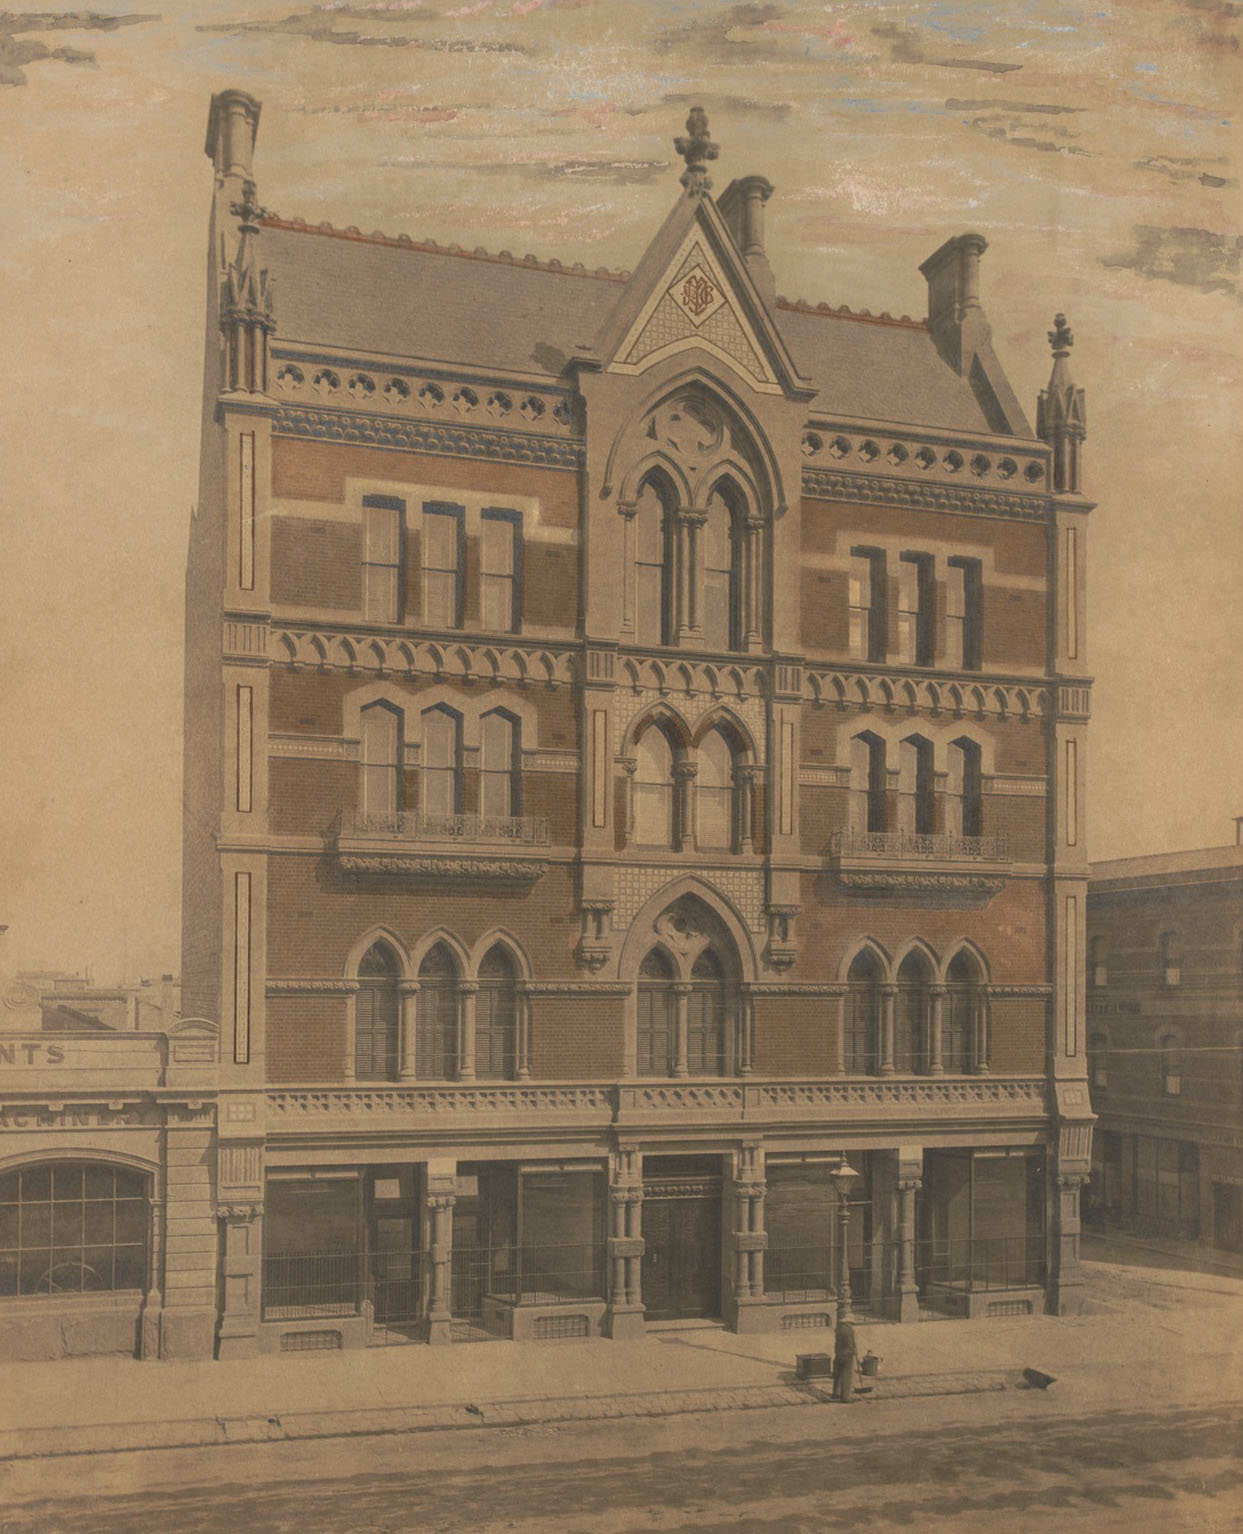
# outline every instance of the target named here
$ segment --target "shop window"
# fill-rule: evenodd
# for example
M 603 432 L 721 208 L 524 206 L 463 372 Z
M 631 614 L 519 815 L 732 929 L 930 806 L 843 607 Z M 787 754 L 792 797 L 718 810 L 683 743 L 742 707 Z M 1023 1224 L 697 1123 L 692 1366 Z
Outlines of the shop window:
M 476 1004 L 475 1072 L 479 1080 L 509 1080 L 514 1074 L 518 1000 L 517 973 L 511 957 L 504 948 L 498 945 L 489 950 L 479 967 L 479 987 Z
M 764 1264 L 765 1295 L 790 1301 L 828 1299 L 835 1288 L 834 1254 L 837 1240 L 839 1208 L 827 1165 L 783 1165 L 770 1156 L 766 1168 L 765 1222 L 768 1238 Z
M 731 851 L 735 849 L 737 816 L 735 776 L 735 751 L 721 728 L 714 728 L 705 735 L 698 749 L 697 758 L 698 768 L 695 783 L 696 825 L 696 842 L 699 849 Z
M 634 784 L 634 822 L 636 843 L 641 846 L 673 847 L 675 834 L 674 747 L 664 729 L 658 724 L 652 724 L 641 735 L 636 746 L 636 770 Z
M 147 1286 L 150 1219 L 149 1179 L 142 1173 L 100 1162 L 61 1161 L 27 1166 L 0 1176 L 0 1297 L 25 1297 L 143 1289 Z
M 514 1296 L 526 1302 L 550 1302 L 588 1299 L 604 1296 L 604 1264 L 606 1199 L 604 1175 L 596 1170 L 523 1168 L 519 1185 L 518 1242 L 512 1287 Z
M 425 821 L 433 822 L 442 821 L 461 813 L 463 805 L 462 720 L 458 713 L 440 704 L 422 713 L 423 735 L 421 773 L 422 816 Z
M 898 971 L 894 1037 L 894 1067 L 900 1073 L 916 1073 L 926 1071 L 928 1063 L 928 1026 L 930 1006 L 931 966 L 926 956 L 917 950 L 906 955 Z
M 403 501 L 383 496 L 365 496 L 363 502 L 363 612 L 366 619 L 381 623 L 398 623 L 401 617 L 402 536 L 405 506 Z
M 917 552 L 902 552 L 898 567 L 898 659 L 909 664 L 929 666 L 934 665 L 935 563 L 932 554 Z
M 521 727 L 519 721 L 505 710 L 493 710 L 483 715 L 481 723 L 480 799 L 480 814 L 486 820 L 504 820 L 521 814 L 522 775 L 521 770 Z
M 845 1004 L 844 1066 L 847 1074 L 874 1074 L 878 1068 L 881 1021 L 881 986 L 884 974 L 880 961 L 872 950 L 866 949 L 853 960 L 847 975 L 848 988 Z
M 388 944 L 376 943 L 367 951 L 358 967 L 358 991 L 355 997 L 355 1076 L 357 1080 L 395 1080 L 397 1075 L 400 1022 L 400 966 Z
M 434 628 L 456 628 L 461 626 L 463 617 L 463 576 L 465 548 L 463 507 L 428 502 L 423 509 L 423 540 L 422 555 L 424 624 Z
M 522 523 L 521 514 L 515 511 L 490 507 L 483 509 L 481 516 L 481 602 L 483 627 L 490 632 L 517 632 L 521 625 L 521 597 Z
M 458 1056 L 460 970 L 446 944 L 438 943 L 426 955 L 419 968 L 416 1019 L 416 1076 L 424 1080 L 449 1080 L 457 1074 Z
M 883 551 L 875 548 L 853 547 L 850 552 L 848 636 L 850 656 L 859 659 L 880 662 L 885 660 L 887 649 L 887 590 L 886 557 Z
M 740 633 L 741 552 L 743 545 L 742 508 L 732 486 L 723 482 L 708 497 L 706 521 L 702 533 L 703 563 L 703 606 L 702 619 L 703 641 L 706 648 L 718 651 L 739 649 L 741 644 Z
M 636 637 L 641 644 L 666 645 L 673 643 L 673 575 L 672 562 L 674 497 L 672 489 L 663 476 L 651 475 L 644 482 L 637 497 L 635 517 L 636 554 L 635 559 L 636 593 Z
M 676 1000 L 673 988 L 674 974 L 672 963 L 661 949 L 655 948 L 648 953 L 640 967 L 638 988 L 637 1071 L 640 1076 L 667 1077 L 673 1075 L 676 1026 Z
M 403 714 L 389 704 L 381 702 L 362 708 L 360 716 L 361 788 L 361 811 L 365 824 L 374 829 L 388 829 L 393 818 L 402 810 L 402 754 Z
M 357 1171 L 325 1171 L 285 1178 L 269 1176 L 264 1194 L 262 1308 L 264 1320 L 352 1315 L 358 1311 L 363 1295 L 361 1181 Z
M 947 560 L 946 605 L 946 666 L 967 670 L 979 670 L 982 664 L 982 566 L 978 559 L 954 556 Z

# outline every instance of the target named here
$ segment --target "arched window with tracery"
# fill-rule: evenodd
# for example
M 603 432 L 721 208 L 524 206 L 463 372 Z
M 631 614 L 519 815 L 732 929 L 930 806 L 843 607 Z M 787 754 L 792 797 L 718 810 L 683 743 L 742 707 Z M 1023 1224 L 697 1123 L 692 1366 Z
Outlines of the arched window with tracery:
M 847 973 L 848 988 L 845 1003 L 843 1064 L 847 1074 L 876 1074 L 879 1065 L 880 1050 L 883 968 L 876 954 L 870 949 L 865 949 L 854 958 Z
M 676 998 L 673 986 L 675 974 L 671 960 L 660 948 L 653 948 L 645 957 L 639 971 L 638 991 L 637 1074 L 644 1076 L 666 1077 L 673 1075 L 676 1028 Z
M 943 1009 L 942 1034 L 942 1061 L 944 1070 L 953 1074 L 967 1073 L 980 1065 L 979 1052 L 982 1046 L 984 994 L 981 968 L 976 958 L 965 949 L 954 955 L 946 971 L 947 986 Z
M 360 807 L 364 823 L 377 829 L 384 828 L 402 810 L 402 749 L 403 717 L 400 711 L 385 702 L 377 702 L 362 708 L 360 715 L 360 748 L 361 762 Z
M 924 954 L 916 950 L 907 955 L 898 969 L 894 1035 L 894 1069 L 901 1073 L 918 1073 L 926 1071 L 928 1066 L 928 1043 L 932 974 L 931 965 Z
M 355 999 L 355 1079 L 360 1080 L 396 1080 L 398 1070 L 400 1015 L 400 965 L 390 947 L 381 941 L 371 946 L 359 964 L 357 993 Z
M 460 969 L 453 955 L 444 943 L 436 943 L 420 964 L 416 1035 L 416 1075 L 421 1079 L 450 1079 L 457 1075 L 458 1059 L 460 986 Z
M 676 826 L 674 772 L 675 749 L 665 729 L 657 722 L 647 727 L 637 741 L 635 750 L 636 766 L 634 782 L 634 838 L 637 845 L 669 848 L 675 845 Z
M 636 499 L 635 520 L 635 585 L 636 597 L 635 636 L 640 644 L 667 645 L 674 642 L 673 560 L 675 497 L 672 487 L 663 474 L 651 474 L 643 481 Z
M 503 946 L 497 945 L 490 949 L 479 966 L 479 986 L 476 1005 L 475 1074 L 481 1080 L 511 1079 L 515 1072 L 518 1007 L 517 970 L 511 957 Z
M 696 844 L 702 850 L 736 850 L 739 837 L 738 790 L 736 780 L 737 749 L 722 727 L 715 727 L 703 737 L 697 752 L 697 773 L 695 781 L 696 827 Z
M 687 1003 L 687 1068 L 690 1075 L 724 1076 L 728 1068 L 730 992 L 724 968 L 712 949 L 706 949 L 695 959 L 691 972 L 691 986 Z
M 701 620 L 704 647 L 713 650 L 738 650 L 742 644 L 742 553 L 745 535 L 743 499 L 728 481 L 723 481 L 709 494 L 702 533 L 703 601 Z
M 421 776 L 422 815 L 426 821 L 440 822 L 460 814 L 463 808 L 462 721 L 460 714 L 442 705 L 438 705 L 422 713 L 423 730 Z

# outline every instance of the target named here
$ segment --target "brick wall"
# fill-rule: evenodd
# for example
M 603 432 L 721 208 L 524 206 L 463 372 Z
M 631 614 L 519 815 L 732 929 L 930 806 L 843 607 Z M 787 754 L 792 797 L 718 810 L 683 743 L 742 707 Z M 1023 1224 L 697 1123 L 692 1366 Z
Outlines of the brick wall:
M 533 1077 L 552 1080 L 609 1080 L 620 1076 L 623 1065 L 623 999 L 618 997 L 567 997 L 537 996 L 532 999 L 531 1047 L 531 1068 Z
M 990 1031 L 991 1037 L 990 1066 L 993 1073 L 1040 1073 L 1045 1069 L 1048 1002 L 1040 997 L 994 997 L 990 1003 Z
M 279 515 L 271 521 L 271 594 L 274 602 L 302 607 L 361 610 L 362 597 L 361 570 L 361 531 L 358 525 Z
M 267 1040 L 266 1051 L 267 1079 L 271 1082 L 342 1081 L 347 1031 L 347 998 L 343 996 L 321 997 L 277 996 L 267 1000 Z
M 835 998 L 788 996 L 784 997 L 756 997 L 755 1004 L 753 1067 L 756 1075 L 798 1075 L 819 1076 L 832 1073 L 836 1069 L 839 1001 Z

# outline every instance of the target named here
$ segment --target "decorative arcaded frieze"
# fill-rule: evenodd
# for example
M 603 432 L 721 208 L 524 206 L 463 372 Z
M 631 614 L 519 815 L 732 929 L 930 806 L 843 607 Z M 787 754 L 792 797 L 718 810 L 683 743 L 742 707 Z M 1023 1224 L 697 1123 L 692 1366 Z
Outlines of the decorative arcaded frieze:
M 778 1109 L 887 1108 L 944 1108 L 998 1105 L 1044 1112 L 1047 1107 L 1047 1093 L 1043 1081 L 987 1078 L 941 1078 L 937 1079 L 853 1081 L 846 1080 L 823 1083 L 771 1083 L 748 1085 L 747 1091 L 757 1107 Z
M 379 875 L 476 882 L 534 883 L 545 875 L 548 864 L 542 861 L 407 853 L 363 854 L 344 852 L 338 848 L 336 857 L 339 867 L 345 872 L 357 875 Z
M 1046 522 L 1050 515 L 1050 502 L 1043 496 L 1027 496 L 963 484 L 929 483 L 886 476 L 813 468 L 803 470 L 802 487 L 804 496 L 848 502 L 994 517 L 1031 522 Z
M 804 700 L 817 704 L 926 713 L 934 717 L 1014 718 L 1024 721 L 1047 714 L 1050 704 L 1050 690 L 1038 684 L 967 679 L 936 679 L 917 673 L 891 669 L 881 672 L 809 665 L 804 671 Z
M 458 1115 L 500 1116 L 518 1114 L 592 1113 L 608 1115 L 612 1109 L 612 1091 L 604 1086 L 531 1086 L 516 1084 L 446 1084 L 398 1088 L 281 1090 L 267 1092 L 268 1127 L 330 1119 L 366 1120 L 383 1117 L 406 1117 L 423 1114 L 443 1119 Z
M 941 873 L 922 870 L 898 871 L 838 870 L 837 874 L 838 881 L 845 887 L 872 894 L 945 893 L 991 896 L 1004 888 L 1004 878 L 972 873 Z
M 359 444 L 375 447 L 573 470 L 581 468 L 585 455 L 580 442 L 534 433 L 525 434 L 445 421 L 395 419 L 357 411 L 281 406 L 273 416 L 272 429 L 275 435 Z
M 397 635 L 383 635 L 289 626 L 273 627 L 268 644 L 271 659 L 298 669 L 333 670 L 390 675 L 396 678 L 429 677 L 436 681 L 475 680 L 516 685 L 570 685 L 576 675 L 576 656 L 571 650 L 541 645 L 497 644 L 456 636 L 439 640 Z
M 293 995 L 336 995 L 347 996 L 358 993 L 359 981 L 337 978 L 318 979 L 312 978 L 269 978 L 265 984 L 268 996 Z
M 1048 453 L 1033 442 L 1031 451 L 1018 448 L 988 452 L 973 444 L 910 438 L 901 439 L 822 422 L 811 423 L 802 436 L 802 451 L 809 464 L 804 476 L 835 466 L 844 473 L 877 478 L 883 476 L 926 488 L 930 484 L 960 488 L 963 482 L 999 486 L 1013 485 L 1034 494 L 1046 491 L 1048 484 Z

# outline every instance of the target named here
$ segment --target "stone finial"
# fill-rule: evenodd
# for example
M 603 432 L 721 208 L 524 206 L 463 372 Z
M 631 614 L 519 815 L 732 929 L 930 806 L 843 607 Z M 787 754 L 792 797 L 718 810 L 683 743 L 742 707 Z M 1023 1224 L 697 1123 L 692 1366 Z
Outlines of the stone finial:
M 718 159 L 719 147 L 710 138 L 707 116 L 702 107 L 696 106 L 691 109 L 686 122 L 686 136 L 678 136 L 674 141 L 676 152 L 685 160 L 686 168 L 680 179 L 689 196 L 701 195 L 710 190 L 712 183 L 706 171 L 706 162 Z
M 230 204 L 230 212 L 241 220 L 240 228 L 245 233 L 258 233 L 258 222 L 267 216 L 267 211 L 258 202 L 256 182 L 248 178 L 243 184 L 242 201 Z
M 1059 313 L 1054 316 L 1054 328 L 1048 332 L 1048 339 L 1055 357 L 1067 355 L 1074 342 L 1074 335 L 1067 322 L 1065 314 Z

